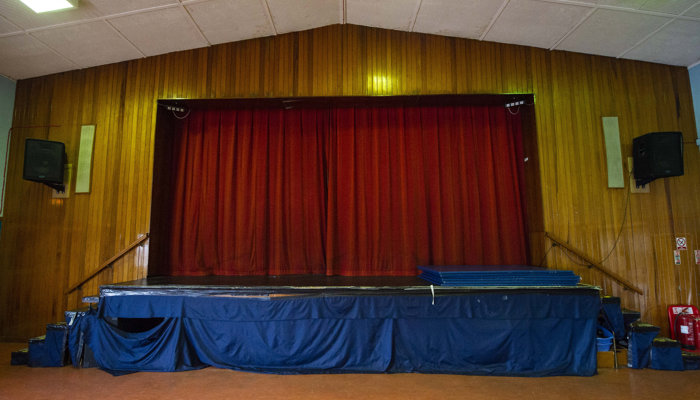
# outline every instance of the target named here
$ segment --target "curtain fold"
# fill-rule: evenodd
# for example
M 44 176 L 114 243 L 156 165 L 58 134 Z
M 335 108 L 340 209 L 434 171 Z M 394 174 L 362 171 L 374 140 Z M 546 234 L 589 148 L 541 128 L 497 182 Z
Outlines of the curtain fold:
M 332 172 L 328 179 L 336 194 L 330 198 L 328 216 L 328 270 L 330 274 L 353 275 L 415 275 L 417 265 L 479 265 L 526 264 L 526 237 L 521 190 L 522 152 L 518 118 L 501 107 L 384 107 L 380 108 L 347 108 L 334 110 L 337 125 L 332 142 L 338 151 L 330 161 Z
M 174 211 L 171 219 L 169 264 L 172 268 L 171 275 L 237 275 L 325 273 L 325 203 L 326 139 L 328 135 L 328 113 L 324 110 L 305 109 L 288 111 L 270 110 L 193 111 L 172 139 L 177 141 L 173 162 L 174 180 L 173 191 Z
M 415 275 L 417 265 L 477 264 L 525 264 L 528 258 L 524 208 L 521 121 L 501 106 L 395 107 L 348 107 L 193 111 L 174 131 L 172 215 L 169 221 L 170 241 L 169 257 L 170 275 L 257 275 L 264 274 Z

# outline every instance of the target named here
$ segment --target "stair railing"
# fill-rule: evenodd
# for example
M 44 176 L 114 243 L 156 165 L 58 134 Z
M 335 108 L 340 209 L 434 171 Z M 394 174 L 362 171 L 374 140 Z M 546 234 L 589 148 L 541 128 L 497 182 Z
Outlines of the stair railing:
M 65 295 L 71 294 L 71 293 L 80 288 L 86 283 L 101 273 L 108 268 L 112 267 L 115 262 L 119 260 L 131 251 L 149 238 L 149 234 L 147 232 L 145 235 L 139 238 L 130 244 L 124 249 L 103 263 L 97 270 L 65 292 Z
M 559 246 L 587 263 L 592 267 L 598 270 L 614 280 L 625 288 L 633 291 L 643 296 L 643 291 L 638 287 L 626 279 L 596 262 L 579 250 L 549 232 L 545 232 L 544 234 L 546 238 L 550 239 L 554 245 Z

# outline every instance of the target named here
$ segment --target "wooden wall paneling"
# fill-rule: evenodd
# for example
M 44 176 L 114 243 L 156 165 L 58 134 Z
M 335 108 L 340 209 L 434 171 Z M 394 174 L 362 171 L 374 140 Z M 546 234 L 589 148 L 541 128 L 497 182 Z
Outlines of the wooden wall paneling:
M 136 147 L 138 154 L 135 172 L 138 178 L 138 183 L 131 196 L 135 197 L 131 207 L 135 207 L 134 226 L 130 240 L 149 232 L 149 220 L 151 200 L 151 195 L 143 196 L 142 193 L 151 193 L 151 184 L 152 174 L 142 171 L 154 171 L 151 163 L 153 151 L 153 135 L 149 135 L 148 132 L 154 132 L 155 120 L 154 116 L 157 108 L 156 99 L 153 98 L 153 80 L 147 78 L 153 73 L 152 69 L 142 63 L 139 67 L 141 72 L 136 76 L 146 75 L 145 81 L 134 85 L 137 95 L 134 103 L 135 109 L 134 129 L 138 136 Z M 138 279 L 143 277 L 144 264 L 140 259 L 134 267 L 130 279 Z M 145 243 L 137 252 L 146 251 L 149 244 Z
M 552 197 L 548 195 L 551 191 L 551 180 L 556 168 L 554 164 L 554 153 L 545 150 L 545 144 L 550 138 L 549 130 L 552 124 L 551 101 L 543 101 L 547 98 L 551 98 L 550 58 L 547 52 L 534 49 L 530 52 L 531 56 L 530 61 L 532 66 L 533 103 L 533 109 L 536 129 L 534 133 L 536 137 L 537 157 L 539 168 L 538 186 L 528 187 L 528 191 L 537 190 L 541 201 L 541 215 L 539 219 L 542 226 L 541 230 L 544 231 L 547 221 L 551 219 L 543 210 L 551 210 Z M 550 241 L 543 239 L 543 255 L 538 264 L 552 268 L 558 268 L 558 249 L 549 249 L 552 245 Z
M 140 173 L 147 168 L 146 156 L 149 152 L 149 146 L 145 140 L 148 130 L 144 122 L 151 120 L 146 118 L 148 111 L 156 105 L 144 100 L 150 97 L 147 90 L 140 90 L 148 87 L 145 81 L 150 79 L 142 73 L 138 62 L 129 63 L 132 69 L 133 78 L 127 81 L 128 89 L 126 99 L 129 105 L 127 113 L 128 118 L 127 129 L 132 132 L 132 142 L 129 175 L 134 180 L 129 190 L 129 197 L 126 207 L 130 214 L 128 219 L 129 225 L 125 239 L 120 245 L 120 249 L 132 242 L 138 235 L 146 233 L 142 222 L 146 216 L 143 211 L 148 196 L 140 196 L 139 193 L 149 193 L 147 182 L 149 174 Z M 127 280 L 135 279 L 134 273 L 129 271 Z M 136 271 L 134 266 L 130 271 Z
M 56 229 L 55 236 L 56 243 L 52 244 L 46 243 L 47 247 L 56 249 L 53 265 L 52 269 L 39 272 L 46 280 L 46 289 L 50 291 L 50 295 L 43 301 L 50 301 L 52 306 L 45 318 L 58 318 L 67 305 L 65 297 L 60 294 L 67 288 L 70 256 L 70 245 L 72 237 L 72 232 L 65 228 L 65 221 L 73 221 L 75 209 L 72 204 L 65 199 L 50 199 L 49 201 L 57 218 L 56 224 L 52 229 Z M 75 85 L 73 75 L 63 74 L 58 77 L 53 93 L 52 124 L 59 125 L 50 139 L 64 142 L 66 146 L 67 163 L 77 167 L 77 143 L 79 143 L 79 128 L 76 124 L 78 111 L 75 99 L 79 97 L 79 85 Z M 64 190 L 72 197 L 75 179 L 70 179 L 71 183 Z M 75 176 L 73 168 L 70 173 Z
M 246 42 L 241 42 L 243 43 L 229 45 L 230 51 L 228 62 L 226 60 L 222 60 L 222 74 L 226 74 L 229 84 L 225 88 L 224 97 L 243 97 L 242 93 L 249 92 L 249 88 L 247 86 L 249 83 L 249 74 L 245 73 L 246 63 L 242 55 L 246 46 L 251 46 Z M 252 54 L 251 59 L 248 63 L 252 63 Z
M 88 194 L 72 194 L 71 200 L 67 201 L 72 206 L 74 213 L 71 226 L 67 228 L 71 231 L 71 239 L 69 243 L 70 258 L 68 264 L 66 289 L 79 282 L 84 272 L 80 266 L 84 266 L 85 259 L 89 244 L 88 228 L 90 217 L 91 196 Z M 77 125 L 85 125 L 96 124 L 93 112 L 94 111 L 96 71 L 94 68 L 80 71 L 79 75 L 82 86 L 78 86 L 80 93 L 77 104 L 79 114 L 75 121 Z M 91 193 L 94 189 L 95 176 L 94 172 L 97 161 L 93 152 L 93 157 L 91 181 Z M 69 308 L 77 307 L 79 298 L 71 296 L 68 301 Z M 96 125 L 95 141 L 102 140 L 98 137 L 103 133 L 102 127 Z
M 96 68 L 91 104 L 92 103 L 90 119 L 96 125 L 95 134 L 90 196 L 80 196 L 86 198 L 87 204 L 83 211 L 86 217 L 85 235 L 86 239 L 85 259 L 79 261 L 74 270 L 75 274 L 70 281 L 76 284 L 89 275 L 91 269 L 100 264 L 98 248 L 101 236 L 96 222 L 102 212 L 99 208 L 103 191 L 105 176 L 105 169 L 104 162 L 108 146 L 104 143 L 108 137 L 109 129 L 105 120 L 101 116 L 105 107 L 103 104 L 105 96 L 108 93 L 104 87 L 104 67 Z
M 228 53 L 226 58 L 215 58 L 215 60 L 219 62 L 220 76 L 223 77 L 220 86 L 222 97 L 236 97 L 238 89 L 237 88 L 236 83 L 243 84 L 237 78 L 243 66 L 238 62 L 237 53 L 240 52 L 241 46 L 231 44 L 226 46 Z
M 120 140 L 123 144 L 122 151 L 119 155 L 118 170 L 125 172 L 117 183 L 116 218 L 115 223 L 116 231 L 121 233 L 116 235 L 114 246 L 114 253 L 118 251 L 130 242 L 132 234 L 132 210 L 130 206 L 130 195 L 136 178 L 134 174 L 133 163 L 137 157 L 134 153 L 135 132 L 132 128 L 133 110 L 128 99 L 132 99 L 134 94 L 128 82 L 135 78 L 133 74 L 133 63 L 127 63 L 125 72 L 124 89 L 120 101 L 122 105 L 120 114 L 115 117 L 120 121 L 120 128 L 119 132 Z M 127 281 L 126 267 L 127 259 L 123 259 L 114 264 L 114 278 L 121 281 Z
M 276 44 L 279 44 L 280 40 L 276 40 L 272 38 L 266 38 L 260 41 L 262 45 L 261 52 L 261 63 L 260 61 L 261 77 L 260 85 L 263 98 L 264 97 L 273 97 L 279 88 L 281 67 L 283 63 L 283 53 L 278 51 Z M 263 60 L 279 60 L 275 63 L 267 62 Z
M 117 228 L 121 228 L 118 219 L 120 208 L 119 200 L 125 189 L 126 172 L 122 167 L 122 156 L 128 146 L 128 135 L 126 139 L 123 124 L 125 87 L 126 79 L 126 63 L 109 65 L 109 102 L 104 106 L 109 108 L 105 114 L 109 135 L 109 147 L 105 153 L 105 160 L 106 168 L 104 177 L 105 181 L 102 187 L 104 199 L 102 203 L 104 207 L 100 215 L 104 238 L 101 242 L 100 254 L 97 265 L 88 266 L 90 272 L 120 250 L 117 245 L 123 235 L 123 231 L 118 233 Z
M 333 50 L 329 56 L 329 67 L 332 72 L 330 73 L 331 79 L 328 84 L 328 93 L 332 93 L 335 97 L 341 95 L 343 91 L 342 58 L 343 46 L 344 44 L 342 40 L 342 31 L 335 29 L 329 29 L 328 44 Z M 388 63 L 388 54 L 384 52 L 383 56 L 385 65 Z
M 365 65 L 366 75 L 366 87 L 363 91 L 369 95 L 383 95 L 383 91 L 382 78 L 386 78 L 386 73 L 381 58 L 381 48 L 384 37 L 377 29 L 371 29 L 367 31 L 367 37 L 364 43 L 366 58 L 357 62 L 361 65 Z
M 523 148 L 525 160 L 524 163 L 525 185 L 526 218 L 529 240 L 529 250 L 530 264 L 538 266 L 545 265 L 546 260 L 545 256 L 549 256 L 548 245 L 544 236 L 544 227 L 542 203 L 541 180 L 540 164 L 537 141 L 537 130 L 534 107 L 530 106 L 522 107 Z
M 354 26 L 353 29 L 348 29 L 343 36 L 343 58 L 342 72 L 344 81 L 343 86 L 343 96 L 349 96 L 355 93 L 365 93 L 367 85 L 367 80 L 366 73 L 363 72 L 363 65 L 358 61 L 365 58 L 365 54 L 363 53 L 366 49 L 362 45 L 365 41 L 364 37 L 360 31 Z M 304 65 L 301 61 L 309 57 L 304 56 L 304 48 L 299 47 L 299 71 L 304 71 Z
M 330 62 L 331 55 L 335 46 L 329 47 L 328 29 L 321 28 L 317 30 L 312 31 L 313 43 L 312 54 L 313 52 L 313 75 L 310 95 L 315 96 L 326 96 L 330 95 L 329 90 L 330 83 L 335 75 Z

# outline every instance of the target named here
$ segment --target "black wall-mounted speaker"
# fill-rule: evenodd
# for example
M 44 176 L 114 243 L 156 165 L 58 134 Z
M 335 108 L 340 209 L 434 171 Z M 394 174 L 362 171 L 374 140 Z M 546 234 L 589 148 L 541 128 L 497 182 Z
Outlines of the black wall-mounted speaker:
M 658 178 L 666 177 L 679 176 L 684 174 L 683 160 L 683 144 L 681 132 L 653 132 L 633 139 L 634 176 L 637 186 L 644 185 Z
M 64 143 L 37 139 L 26 139 L 25 146 L 25 153 L 23 173 L 23 179 L 48 184 L 49 186 L 62 185 L 64 176 L 65 152 L 65 147 Z

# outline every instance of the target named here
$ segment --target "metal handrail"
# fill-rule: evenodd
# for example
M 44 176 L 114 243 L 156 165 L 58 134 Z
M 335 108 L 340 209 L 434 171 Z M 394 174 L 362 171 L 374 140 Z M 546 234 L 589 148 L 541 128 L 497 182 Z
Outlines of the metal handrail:
M 602 272 L 624 287 L 633 291 L 643 296 L 643 291 L 632 283 L 621 276 L 609 270 L 597 262 L 593 261 L 590 257 L 586 256 L 583 252 L 573 247 L 559 238 L 548 232 L 543 234 L 554 243 L 568 251 L 583 260 L 591 266 Z
M 73 292 L 81 287 L 86 283 L 102 272 L 124 256 L 125 255 L 149 238 L 149 234 L 147 232 L 145 235 L 133 242 L 124 249 L 117 254 L 106 261 L 94 272 L 86 278 L 76 285 L 72 286 L 69 290 L 65 292 L 65 296 Z

